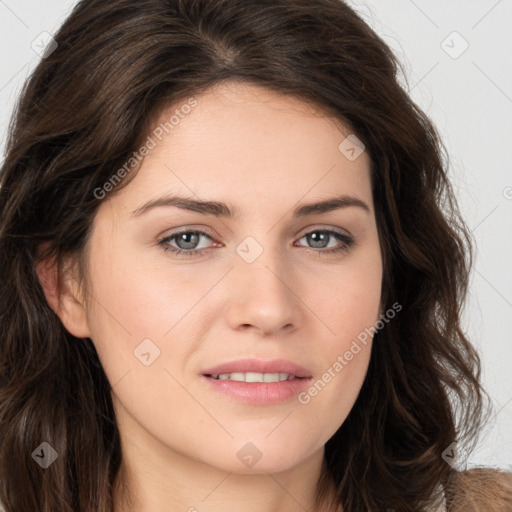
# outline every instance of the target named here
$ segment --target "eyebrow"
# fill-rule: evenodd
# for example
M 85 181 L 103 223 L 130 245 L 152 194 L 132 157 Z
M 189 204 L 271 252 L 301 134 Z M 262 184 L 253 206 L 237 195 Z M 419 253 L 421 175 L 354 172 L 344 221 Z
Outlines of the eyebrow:
M 212 201 L 198 200 L 176 195 L 168 195 L 163 197 L 151 200 L 141 206 L 132 212 L 132 216 L 138 217 L 156 208 L 165 207 L 175 207 L 203 214 L 233 219 L 239 215 L 239 211 L 234 207 L 222 202 L 216 201 Z M 293 217 L 299 218 L 310 215 L 326 213 L 339 209 L 351 207 L 357 207 L 369 214 L 371 210 L 365 202 L 354 196 L 343 195 L 321 201 L 300 205 L 293 210 Z

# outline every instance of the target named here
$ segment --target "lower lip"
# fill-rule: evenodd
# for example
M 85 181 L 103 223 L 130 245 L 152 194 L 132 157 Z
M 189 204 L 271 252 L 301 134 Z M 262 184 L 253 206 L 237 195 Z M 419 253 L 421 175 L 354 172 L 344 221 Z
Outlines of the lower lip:
M 286 401 L 297 395 L 307 387 L 312 379 L 310 378 L 296 378 L 291 380 L 268 383 L 249 383 L 241 381 L 224 380 L 216 379 L 202 375 L 202 379 L 206 380 L 215 390 L 230 396 L 238 400 L 255 405 L 267 405 L 274 404 Z

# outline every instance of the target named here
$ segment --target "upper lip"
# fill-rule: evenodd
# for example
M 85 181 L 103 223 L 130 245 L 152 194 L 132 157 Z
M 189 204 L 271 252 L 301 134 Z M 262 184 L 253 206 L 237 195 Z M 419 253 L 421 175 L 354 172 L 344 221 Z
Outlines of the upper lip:
M 202 375 L 214 375 L 251 372 L 260 373 L 284 373 L 302 378 L 310 378 L 311 374 L 303 367 L 290 361 L 282 359 L 267 360 L 251 359 L 241 359 L 220 364 L 202 371 Z

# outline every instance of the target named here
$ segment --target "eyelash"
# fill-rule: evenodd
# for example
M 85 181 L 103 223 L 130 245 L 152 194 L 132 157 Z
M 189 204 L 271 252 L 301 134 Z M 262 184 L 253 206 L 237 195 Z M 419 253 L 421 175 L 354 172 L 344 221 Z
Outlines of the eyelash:
M 197 230 L 183 230 L 159 240 L 158 244 L 164 252 L 173 254 L 178 256 L 191 257 L 199 253 L 210 252 L 213 248 L 185 250 L 173 247 L 169 245 L 169 242 L 178 236 L 184 234 L 193 233 L 201 236 L 205 236 L 213 241 L 212 237 L 203 231 Z M 309 247 L 309 249 L 320 254 L 330 254 L 348 252 L 350 248 L 355 242 L 354 238 L 348 235 L 343 234 L 333 230 L 317 229 L 308 232 L 301 236 L 299 240 L 313 233 L 319 233 L 332 235 L 339 239 L 342 243 L 342 245 L 338 247 L 327 249 L 317 249 Z

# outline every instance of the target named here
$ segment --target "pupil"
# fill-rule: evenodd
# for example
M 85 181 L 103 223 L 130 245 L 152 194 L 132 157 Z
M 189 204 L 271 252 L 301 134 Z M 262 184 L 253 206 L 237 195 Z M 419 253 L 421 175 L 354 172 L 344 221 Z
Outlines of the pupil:
M 178 237 L 177 242 L 178 246 L 183 249 L 193 249 L 198 242 L 199 238 L 198 234 L 194 232 L 189 232 L 187 233 L 183 233 Z M 319 232 L 315 232 L 308 235 L 309 241 L 314 247 L 319 248 L 325 247 L 325 243 L 328 237 L 328 233 Z M 181 246 L 181 242 L 185 242 L 185 247 Z M 187 241 L 191 236 L 193 238 Z
M 177 242 L 178 246 L 183 249 L 193 249 L 195 245 L 196 245 L 198 241 L 198 237 L 197 233 L 193 233 L 191 232 L 189 233 L 183 233 L 178 237 Z M 193 238 L 192 242 L 188 241 L 188 243 L 185 239 L 189 237 L 193 237 Z M 179 243 L 181 242 L 185 242 L 186 247 L 184 247 Z M 186 245 L 188 244 L 192 245 L 190 246 Z
M 310 238 L 310 242 L 311 240 L 314 248 L 323 247 L 326 245 L 322 245 L 322 242 L 324 242 L 328 235 L 326 233 L 318 232 L 314 232 L 314 233 L 309 235 Z

